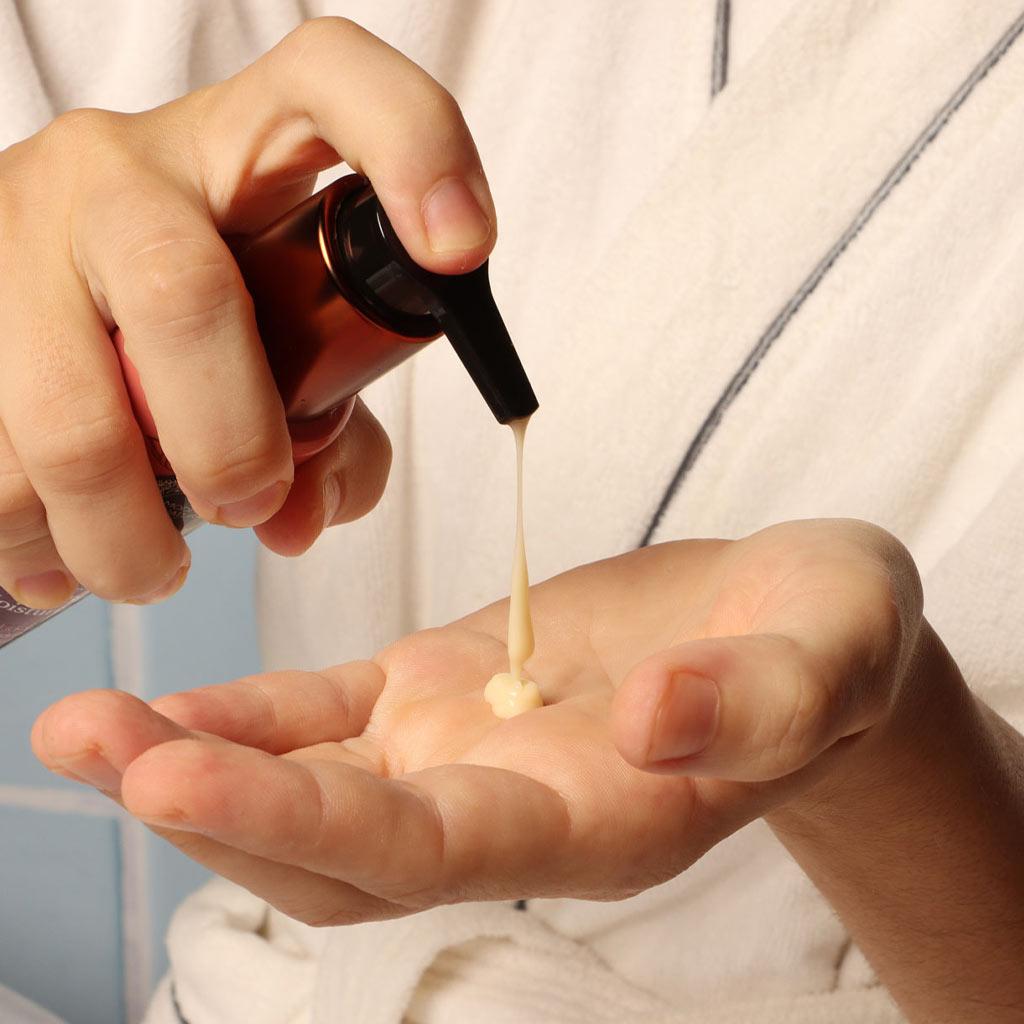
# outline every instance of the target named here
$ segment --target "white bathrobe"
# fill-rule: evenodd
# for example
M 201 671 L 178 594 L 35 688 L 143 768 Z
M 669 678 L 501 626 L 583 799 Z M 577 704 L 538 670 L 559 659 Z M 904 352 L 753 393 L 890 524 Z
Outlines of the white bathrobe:
M 541 402 L 527 450 L 528 536 L 533 579 L 657 539 L 741 535 L 781 519 L 855 515 L 885 525 L 910 547 L 925 577 L 926 611 L 977 691 L 1016 726 L 1024 726 L 1024 525 L 1024 302 L 1020 259 L 1024 233 L 1024 4 L 1018 0 L 660 0 L 571 2 L 338 0 L 332 4 L 419 61 L 458 96 L 480 147 L 499 211 L 500 239 L 490 267 L 496 296 Z M 533 900 L 525 914 L 504 905 L 446 907 L 406 920 L 316 932 L 288 920 L 239 888 L 216 881 L 184 904 L 168 940 L 179 1016 L 166 978 L 146 1019 L 152 1024 L 352 1024 L 631 1021 L 730 1024 L 896 1022 L 902 1019 L 834 913 L 761 822 L 718 846 L 677 880 L 621 904 Z M 511 447 L 443 341 L 435 344 L 365 394 L 391 433 L 397 455 L 387 496 L 365 521 L 329 533 L 302 559 L 262 561 L 261 612 L 267 667 L 314 666 L 366 655 L 406 632 L 461 615 L 507 592 L 512 501 Z M 26 69 L 12 80 L 0 63 L 0 88 L 26 100 L 21 121 L 0 101 L 0 120 L 13 140 L 68 104 L 143 107 L 226 72 L 272 42 L 301 12 L 285 0 L 248 5 L 122 1 L 126 21 L 55 37 L 65 5 L 49 0 L 24 15 L 20 38 L 0 36 Z M 108 50 L 68 72 L 64 60 L 86 31 L 106 34 Z

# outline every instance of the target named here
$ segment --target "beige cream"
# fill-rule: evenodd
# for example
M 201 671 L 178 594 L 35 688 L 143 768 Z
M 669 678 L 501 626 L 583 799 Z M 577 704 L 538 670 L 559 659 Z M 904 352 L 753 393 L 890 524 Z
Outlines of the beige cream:
M 543 700 L 536 682 L 523 678 L 523 666 L 533 653 L 535 644 L 529 601 L 529 584 L 525 545 L 523 488 L 523 457 L 528 417 L 511 422 L 516 444 L 517 484 L 516 527 L 509 611 L 508 638 L 509 671 L 495 674 L 485 687 L 484 695 L 498 718 L 509 718 L 543 705 Z

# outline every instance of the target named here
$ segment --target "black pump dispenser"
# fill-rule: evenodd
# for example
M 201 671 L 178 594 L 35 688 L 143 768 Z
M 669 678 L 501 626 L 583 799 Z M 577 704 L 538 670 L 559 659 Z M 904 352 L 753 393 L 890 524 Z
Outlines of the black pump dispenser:
M 443 330 L 499 423 L 505 424 L 533 413 L 539 405 L 491 293 L 486 263 L 467 274 L 443 275 L 424 270 L 405 251 L 373 190 L 368 184 L 339 204 L 333 226 L 334 240 L 340 259 L 334 268 L 363 307 L 362 311 L 388 329 L 412 337 L 428 337 Z

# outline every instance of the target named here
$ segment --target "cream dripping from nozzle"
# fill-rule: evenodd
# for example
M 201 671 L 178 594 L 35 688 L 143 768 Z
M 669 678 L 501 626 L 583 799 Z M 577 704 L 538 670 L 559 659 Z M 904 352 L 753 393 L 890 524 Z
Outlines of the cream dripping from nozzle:
M 386 310 L 393 316 L 429 317 L 440 326 L 499 423 L 511 425 L 517 443 L 517 518 L 508 633 L 509 672 L 496 674 L 485 687 L 485 696 L 499 718 L 507 718 L 543 705 L 536 683 L 522 677 L 523 663 L 533 654 L 534 642 L 530 613 L 523 519 L 523 453 L 526 425 L 538 403 L 496 305 L 489 284 L 487 263 L 467 274 L 443 275 L 424 270 L 408 256 L 373 191 L 368 189 L 350 199 L 337 236 L 347 279 L 376 311 Z
M 523 677 L 523 665 L 534 652 L 534 637 L 529 602 L 529 582 L 525 548 L 523 494 L 523 454 L 528 417 L 515 420 L 510 424 L 515 436 L 517 465 L 517 489 L 516 526 L 510 599 L 507 643 L 509 659 L 509 671 L 495 674 L 485 687 L 484 695 L 497 717 L 505 719 L 544 705 L 537 683 Z

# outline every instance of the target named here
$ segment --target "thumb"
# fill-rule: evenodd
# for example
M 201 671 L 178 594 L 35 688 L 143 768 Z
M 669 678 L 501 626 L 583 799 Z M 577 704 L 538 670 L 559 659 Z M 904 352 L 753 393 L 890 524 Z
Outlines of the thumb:
M 409 256 L 426 269 L 441 273 L 465 272 L 480 265 L 494 245 L 496 233 L 494 205 L 474 142 L 456 100 L 419 66 L 370 33 L 344 18 L 320 18 L 305 22 L 260 59 L 230 79 L 199 94 L 193 102 L 200 114 L 199 148 L 204 194 L 221 232 L 247 233 L 266 224 L 271 206 L 287 196 L 277 213 L 297 201 L 296 188 L 309 189 L 314 173 L 343 160 L 369 178 Z
M 709 776 L 741 782 L 769 781 L 802 768 L 838 740 L 867 728 L 882 715 L 889 687 L 847 657 L 814 650 L 796 638 L 778 633 L 695 640 L 652 656 L 633 668 L 619 689 L 613 703 L 611 725 L 615 745 L 627 763 L 652 772 Z

